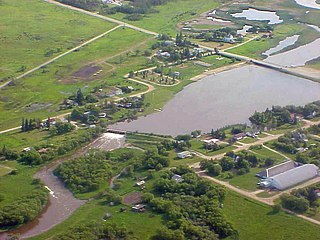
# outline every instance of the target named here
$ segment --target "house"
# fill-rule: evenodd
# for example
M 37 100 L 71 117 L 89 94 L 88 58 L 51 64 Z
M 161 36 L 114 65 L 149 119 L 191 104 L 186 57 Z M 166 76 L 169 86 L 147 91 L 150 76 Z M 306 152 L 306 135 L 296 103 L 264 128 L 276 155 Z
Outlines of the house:
M 159 55 L 162 57 L 168 58 L 171 57 L 171 54 L 167 52 L 161 52 Z
M 106 118 L 107 114 L 105 113 L 99 113 L 98 117 L 101 118 Z
M 174 41 L 167 40 L 162 43 L 166 46 L 170 46 L 175 45 Z
M 135 205 L 131 208 L 133 212 L 143 212 L 147 209 L 145 209 L 146 206 L 142 204 L 138 204 L 136 205 Z
M 38 153 L 45 153 L 49 150 L 46 148 L 42 148 L 38 150 Z
M 145 181 L 143 180 L 140 181 L 136 183 L 137 187 L 138 185 L 139 187 L 144 185 L 145 183 Z
M 22 152 L 27 152 L 31 151 L 31 147 L 25 147 L 27 148 L 23 148 Z
M 268 178 L 262 181 L 258 184 L 262 187 L 266 187 L 275 189 L 282 190 L 289 188 L 306 181 L 318 176 L 319 172 L 319 168 L 316 165 L 312 164 L 304 164 L 306 165 L 299 166 L 289 170 Z
M 177 174 L 176 174 L 174 175 L 173 175 L 171 179 L 177 182 L 178 183 L 184 182 L 183 181 L 183 177 Z
M 180 77 L 181 73 L 177 71 L 175 72 L 174 73 L 173 71 L 172 76 L 176 77 Z
M 223 41 L 227 43 L 234 43 L 235 41 L 233 35 L 230 34 L 228 35 L 227 36 L 223 38 Z
M 235 141 L 237 141 L 242 140 L 245 136 L 246 138 L 246 133 L 237 133 L 239 134 L 235 134 L 232 139 Z
M 188 157 L 192 157 L 192 155 L 189 151 L 185 151 L 183 152 L 177 153 L 177 157 L 181 159 L 188 158 Z
M 219 139 L 212 138 L 210 139 L 206 139 L 202 141 L 204 142 L 206 146 L 213 146 L 217 145 L 220 141 Z

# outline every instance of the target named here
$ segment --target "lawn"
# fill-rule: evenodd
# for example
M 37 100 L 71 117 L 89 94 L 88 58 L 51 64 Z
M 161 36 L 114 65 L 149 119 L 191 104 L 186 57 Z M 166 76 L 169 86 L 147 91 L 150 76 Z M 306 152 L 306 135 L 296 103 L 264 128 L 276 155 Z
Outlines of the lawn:
M 112 28 L 115 24 L 109 23 L 99 19 L 93 18 L 77 12 L 64 8 L 60 8 L 42 1 L 32 0 L 25 1 L 15 0 L 1 0 L 0 28 L 1 30 L 0 59 L 1 64 L 0 71 L 0 80 L 12 76 L 17 76 L 23 73 L 22 65 L 28 70 L 66 51 L 79 44 Z
M 269 239 L 275 240 L 292 239 L 296 240 L 313 239 L 320 239 L 319 232 L 319 226 L 316 225 L 289 214 L 283 212 L 275 213 L 272 212 L 272 207 L 266 205 L 244 197 L 236 193 L 227 190 L 227 195 L 224 203 L 223 212 L 225 213 L 228 220 L 233 223 L 234 227 L 239 231 L 239 239 L 252 240 L 271 240 Z
M 95 86 L 99 86 L 102 84 L 111 86 L 124 84 L 123 75 L 129 72 L 130 70 L 144 66 L 147 62 L 146 58 L 140 55 L 130 54 L 126 55 L 126 52 L 130 52 L 147 43 L 149 39 L 148 35 L 126 28 L 121 28 L 100 39 L 76 52 L 62 58 L 43 69 L 39 70 L 27 77 L 19 80 L 14 85 L 1 90 L 0 105 L 0 130 L 19 125 L 22 117 L 35 118 L 45 118 L 49 116 L 54 116 L 58 114 L 58 106 L 64 98 L 68 97 L 74 93 L 78 88 L 82 88 L 85 93 L 91 90 Z M 90 64 L 101 67 L 103 70 L 102 74 L 96 77 L 88 76 L 79 79 L 72 76 L 79 70 L 89 66 Z M 113 64 L 106 63 L 106 61 L 111 61 L 116 54 L 118 56 L 123 53 L 123 59 L 121 63 Z M 29 111 L 29 107 L 35 104 L 44 106 Z M 134 87 L 138 84 L 130 83 Z
M 253 191 L 257 190 L 257 186 L 258 178 L 254 175 L 257 173 L 263 170 L 262 168 L 251 168 L 249 173 L 247 173 L 243 175 L 233 175 L 235 176 L 231 179 L 229 181 L 230 184 L 238 188 L 250 191 Z
M 276 153 L 264 147 L 259 148 L 257 147 L 253 147 L 251 151 L 257 155 L 257 157 L 264 158 L 270 157 L 275 159 L 276 161 L 276 163 L 280 163 L 284 161 L 285 160 L 284 157 L 279 154 Z

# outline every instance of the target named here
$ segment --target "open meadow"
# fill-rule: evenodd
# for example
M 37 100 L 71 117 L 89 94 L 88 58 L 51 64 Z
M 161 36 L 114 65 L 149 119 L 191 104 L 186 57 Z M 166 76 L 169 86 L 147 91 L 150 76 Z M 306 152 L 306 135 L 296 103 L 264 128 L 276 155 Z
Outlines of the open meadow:
M 115 24 L 90 17 L 80 13 L 48 4 L 43 1 L 31 0 L 27 1 L 11 0 L 2 0 L 0 4 L 1 9 L 0 20 L 0 27 L 1 31 L 0 40 L 0 61 L 1 65 L 0 70 L 0 81 L 11 77 L 15 77 L 32 68 L 82 43 L 87 40 L 105 32 L 115 26 Z

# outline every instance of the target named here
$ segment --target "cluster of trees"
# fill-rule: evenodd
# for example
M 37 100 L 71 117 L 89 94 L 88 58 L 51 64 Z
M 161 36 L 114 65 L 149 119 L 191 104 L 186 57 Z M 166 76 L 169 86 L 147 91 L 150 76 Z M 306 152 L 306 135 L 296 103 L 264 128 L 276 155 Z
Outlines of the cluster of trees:
M 102 2 L 101 0 L 58 0 L 58 2 L 79 8 L 81 8 L 86 10 L 90 10 L 97 9 L 100 5 L 101 7 Z
M 244 174 L 249 172 L 251 168 L 261 166 L 269 166 L 274 164 L 275 160 L 271 158 L 264 158 L 266 159 L 258 158 L 257 156 L 246 151 L 243 151 L 236 154 L 232 152 L 228 152 L 220 161 L 206 160 L 201 161 L 200 165 L 201 169 L 206 170 L 210 175 L 214 176 L 218 176 L 224 173 L 226 178 L 232 178 L 234 173 L 240 175 Z
M 289 132 L 285 133 L 284 135 L 278 138 L 278 140 L 273 143 L 273 146 L 279 150 L 289 153 L 293 154 L 298 152 L 298 150 L 296 149 L 308 147 L 307 146 L 306 137 L 306 132 L 303 130 L 295 130 L 297 131 Z
M 31 194 L 17 199 L 12 203 L 4 206 L 0 208 L 0 227 L 16 227 L 20 225 L 28 222 L 34 219 L 41 211 L 46 204 L 48 200 L 48 191 L 43 188 L 39 184 L 39 187 L 34 190 Z
M 315 191 L 319 189 L 319 185 L 315 185 L 317 186 L 312 186 L 304 188 L 294 190 L 289 194 L 285 194 L 281 196 L 281 206 L 285 208 L 298 213 L 302 213 L 311 210 L 315 213 L 316 213 L 319 206 L 317 192 Z
M 75 126 L 68 122 L 56 122 L 56 124 L 50 128 L 50 131 L 49 129 L 51 135 L 60 135 L 73 131 L 75 128 Z
M 75 134 L 73 134 L 64 140 L 53 144 L 48 144 L 36 146 L 28 151 L 19 152 L 11 150 L 9 147 L 3 146 L 0 151 L 0 156 L 2 156 L 8 160 L 17 160 L 22 163 L 29 165 L 39 165 L 45 162 L 49 161 L 53 159 L 58 155 L 62 155 L 72 150 L 77 148 L 85 143 L 89 142 L 93 139 L 99 136 L 102 130 L 102 129 L 98 127 L 90 129 L 84 132 L 78 132 Z M 43 149 L 41 148 L 46 148 L 46 151 L 39 153 L 37 150 Z
M 24 119 L 23 117 L 21 124 L 21 131 L 24 132 L 30 131 L 36 129 L 40 128 L 41 120 L 39 119 Z
M 246 31 L 248 32 L 255 33 L 264 32 L 268 32 L 273 31 L 273 27 L 269 25 L 266 25 L 262 26 L 253 26 Z
M 55 169 L 54 174 L 58 176 L 66 185 L 72 192 L 77 193 L 83 193 L 98 190 L 100 186 L 103 181 L 107 181 L 107 179 L 111 178 L 112 174 L 111 168 L 107 160 L 105 155 L 100 154 L 96 154 L 93 151 L 92 153 L 83 157 L 75 159 L 71 161 L 65 162 L 60 165 Z
M 225 218 L 221 209 L 225 196 L 225 190 L 221 187 L 215 186 L 208 181 L 200 178 L 187 167 L 178 167 L 177 169 L 164 171 L 154 185 L 153 190 L 156 197 L 150 196 L 144 196 L 144 198 L 155 212 L 164 214 L 166 218 L 166 228 L 160 229 L 156 235 L 151 239 L 158 240 L 163 239 L 167 240 L 198 239 L 217 239 L 237 235 L 237 233 L 231 224 Z M 184 182 L 178 183 L 171 179 L 174 173 L 182 176 Z
M 312 118 L 320 115 L 320 100 L 315 102 L 311 103 L 304 106 L 300 106 L 296 107 L 291 105 L 286 107 L 274 106 L 270 109 L 266 109 L 266 111 L 262 112 L 255 112 L 249 119 L 251 123 L 259 127 L 275 128 L 284 124 L 288 123 L 293 124 L 297 124 L 297 115 L 301 115 L 305 118 Z M 293 117 L 290 115 L 294 115 Z
M 307 151 L 301 152 L 300 152 L 295 155 L 296 161 L 304 164 L 308 163 L 318 165 L 316 166 L 320 166 L 320 145 L 318 144 L 310 146 L 309 146 Z
M 148 150 L 144 155 L 144 156 L 142 160 L 142 168 L 147 169 L 154 169 L 158 171 L 159 170 L 163 169 L 164 167 L 168 167 L 170 163 L 170 159 L 168 157 L 162 156 L 161 156 L 157 153 L 153 151 Z
M 234 36 L 236 35 L 236 31 L 233 29 L 228 27 L 224 27 L 226 28 L 223 28 L 215 30 L 204 32 L 202 32 L 194 37 L 197 39 L 204 39 L 204 40 L 209 42 L 210 41 L 220 42 L 224 40 L 223 39 L 229 35 L 233 35 Z M 238 38 L 240 39 L 236 39 L 240 41 L 243 39 Z
M 84 224 L 77 224 L 77 226 L 68 230 L 64 233 L 57 236 L 52 239 L 57 240 L 71 240 L 88 239 L 92 240 L 109 239 L 113 239 L 130 240 L 137 239 L 130 235 L 127 229 L 123 227 L 120 227 L 114 224 L 106 222 L 100 221 L 94 221 L 96 222 L 92 222 Z

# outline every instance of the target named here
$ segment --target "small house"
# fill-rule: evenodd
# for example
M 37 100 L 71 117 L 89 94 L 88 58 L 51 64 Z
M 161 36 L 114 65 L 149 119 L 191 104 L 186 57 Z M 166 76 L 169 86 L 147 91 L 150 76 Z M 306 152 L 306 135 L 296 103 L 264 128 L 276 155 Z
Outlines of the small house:
M 183 182 L 183 177 L 177 174 L 173 175 L 171 179 L 177 182 L 178 183 Z
M 181 159 L 192 157 L 192 155 L 189 151 L 185 151 L 183 152 L 177 153 L 177 157 Z
M 235 134 L 233 137 L 233 140 L 236 141 L 242 140 L 245 136 L 246 138 L 246 133 L 237 133 L 239 134 Z
M 136 204 L 138 205 L 134 205 L 132 208 L 132 211 L 135 212 L 143 212 L 147 209 L 145 209 L 146 206 L 142 204 Z
M 144 185 L 145 183 L 145 181 L 143 180 L 138 182 L 137 181 L 136 185 L 139 186 L 139 187 Z
M 235 41 L 233 35 L 230 34 L 228 35 L 227 36 L 223 38 L 223 41 L 227 43 L 234 43 Z

